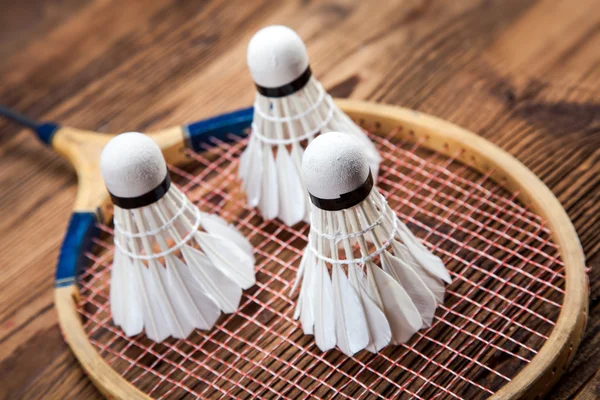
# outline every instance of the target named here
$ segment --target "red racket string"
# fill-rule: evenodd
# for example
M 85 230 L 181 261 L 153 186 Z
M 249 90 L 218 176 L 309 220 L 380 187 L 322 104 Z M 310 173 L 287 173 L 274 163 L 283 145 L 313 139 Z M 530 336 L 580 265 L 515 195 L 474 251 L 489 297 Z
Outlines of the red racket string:
M 485 368 L 497 374 L 507 380 L 509 380 L 509 378 L 507 378 L 501 374 L 498 373 L 492 369 L 483 365 L 477 361 L 463 355 L 463 357 L 467 358 L 471 363 L 474 363 L 478 365 L 483 368 Z M 422 339 L 423 338 L 427 338 L 427 339 L 437 343 L 440 345 L 440 351 L 443 349 L 449 349 L 448 347 L 438 342 L 431 338 L 428 338 L 424 335 L 420 335 Z M 399 188 L 403 188 L 402 182 L 388 182 Z M 504 337 L 510 340 L 512 340 L 513 339 L 507 337 L 507 336 L 502 334 L 501 332 L 497 332 L 493 330 L 490 331 L 492 331 L 499 335 Z M 441 225 L 441 221 L 437 226 L 430 230 L 434 231 Z M 452 357 L 456 357 L 459 354 L 461 353 L 454 351 L 454 356 Z M 437 320 L 440 321 L 445 322 L 443 318 L 438 317 Z M 425 185 L 429 182 L 423 181 L 419 184 Z M 473 207 L 471 207 L 471 211 L 473 212 L 474 211 L 478 209 L 474 207 Z M 471 318 L 469 318 L 468 321 L 477 323 Z M 443 183 L 450 184 L 452 182 L 448 180 Z M 489 176 L 490 175 L 482 177 L 484 180 L 488 178 Z M 456 333 L 461 332 L 461 328 L 458 328 Z M 447 312 L 451 312 L 453 311 L 445 308 L 444 308 Z M 454 160 L 450 159 L 449 158 L 448 163 L 448 164 Z M 457 378 L 463 378 L 459 375 L 456 375 Z M 401 164 L 402 163 L 398 160 L 397 164 Z M 406 176 L 407 179 L 410 179 L 410 176 Z M 459 226 L 455 225 L 454 228 L 455 229 Z M 425 239 L 426 240 L 430 237 L 426 236 Z M 439 193 L 435 192 L 437 193 L 431 193 L 436 195 Z M 455 374 L 451 371 L 448 371 L 452 374 Z M 475 383 L 471 382 L 469 382 L 475 385 L 477 385 Z M 480 386 L 482 389 L 486 390 L 486 389 Z M 522 359 L 526 362 L 528 360 Z M 416 173 L 417 171 L 418 170 L 413 171 Z M 416 207 L 420 208 L 420 205 Z M 467 332 L 465 333 L 469 334 L 471 333 Z M 523 346 L 527 348 L 529 347 L 525 346 Z M 385 179 L 382 180 L 385 182 Z M 432 198 L 433 196 L 429 197 Z M 452 293 L 455 294 L 456 296 L 456 293 Z M 428 178 L 431 179 L 431 177 Z M 458 200 L 461 201 L 463 200 Z M 469 216 L 471 215 L 466 215 Z
M 113 249 L 111 227 L 99 225 L 105 234 L 95 240 L 96 249 L 86 254 L 91 264 L 79 277 L 81 300 L 79 308 L 90 341 L 111 366 L 132 383 L 153 397 L 162 398 L 187 394 L 202 398 L 256 397 L 313 398 L 336 396 L 343 398 L 390 397 L 433 398 L 463 398 L 486 397 L 510 380 L 532 359 L 548 337 L 560 311 L 564 289 L 563 265 L 543 219 L 518 202 L 518 193 L 511 193 L 490 179 L 494 171 L 481 174 L 455 160 L 463 155 L 459 149 L 449 157 L 425 150 L 422 145 L 426 139 L 411 143 L 398 139 L 394 130 L 386 137 L 372 136 L 384 159 L 378 180 L 380 189 L 401 218 L 450 268 L 454 283 L 448 287 L 445 304 L 440 306 L 431 328 L 417 333 L 410 342 L 399 346 L 389 346 L 377 355 L 360 353 L 350 358 L 336 351 L 321 353 L 310 336 L 304 336 L 298 323 L 292 319 L 296 299 L 288 296 L 308 233 L 306 224 L 294 229 L 273 221 L 264 221 L 243 203 L 236 176 L 238 158 L 246 142 L 232 136 L 229 143 L 217 140 L 202 153 L 187 151 L 192 166 L 169 166 L 175 181 L 203 211 L 217 213 L 235 224 L 253 243 L 257 260 L 257 285 L 245 293 L 239 311 L 222 317 L 211 332 L 197 331 L 187 340 L 169 340 L 160 344 L 150 342 L 142 335 L 128 339 L 111 321 L 108 299 L 110 268 Z

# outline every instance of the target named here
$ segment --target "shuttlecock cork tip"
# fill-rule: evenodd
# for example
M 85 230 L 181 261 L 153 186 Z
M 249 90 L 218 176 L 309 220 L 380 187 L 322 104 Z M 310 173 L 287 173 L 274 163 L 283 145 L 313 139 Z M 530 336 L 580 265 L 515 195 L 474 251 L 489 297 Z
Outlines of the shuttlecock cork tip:
M 302 161 L 302 169 L 304 181 L 313 203 L 319 208 L 331 210 L 348 208 L 356 204 L 364 199 L 372 187 L 372 179 L 368 161 L 360 142 L 348 134 L 337 132 L 329 132 L 319 136 L 310 143 L 306 149 Z M 332 204 L 326 200 L 342 200 L 349 194 L 354 194 L 344 201 Z
M 250 40 L 247 52 L 247 61 L 253 80 L 258 87 L 275 88 L 289 84 L 305 74 L 309 66 L 309 61 L 306 47 L 299 35 L 293 30 L 285 26 L 277 25 L 272 25 L 259 30 Z
M 113 202 L 117 198 L 131 199 L 146 195 L 168 180 L 166 163 L 159 147 L 155 141 L 146 135 L 135 132 L 128 132 L 116 136 L 107 143 L 102 152 L 100 162 L 101 172 L 107 189 L 113 198 Z

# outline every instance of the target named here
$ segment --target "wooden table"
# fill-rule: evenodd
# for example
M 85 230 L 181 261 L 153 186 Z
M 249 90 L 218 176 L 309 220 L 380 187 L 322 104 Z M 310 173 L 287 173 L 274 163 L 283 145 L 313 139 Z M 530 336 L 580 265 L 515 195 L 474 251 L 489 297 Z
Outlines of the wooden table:
M 598 294 L 600 290 L 600 82 L 600 1 L 421 1 L 357 2 L 186 1 L 56 0 L 6 0 L 0 13 L 0 102 L 41 119 L 56 120 L 64 124 L 104 132 L 157 129 L 249 105 L 255 93 L 244 60 L 248 40 L 258 28 L 278 22 L 295 28 L 306 41 L 313 70 L 334 96 L 373 100 L 413 108 L 448 120 L 480 134 L 511 153 L 533 170 L 560 199 L 578 231 L 591 271 L 590 320 L 577 358 L 551 395 L 555 399 L 600 397 L 600 321 Z M 53 276 L 55 263 L 76 190 L 76 178 L 68 164 L 17 127 L 0 120 L 0 382 L 0 398 L 100 398 L 63 341 L 53 305 Z

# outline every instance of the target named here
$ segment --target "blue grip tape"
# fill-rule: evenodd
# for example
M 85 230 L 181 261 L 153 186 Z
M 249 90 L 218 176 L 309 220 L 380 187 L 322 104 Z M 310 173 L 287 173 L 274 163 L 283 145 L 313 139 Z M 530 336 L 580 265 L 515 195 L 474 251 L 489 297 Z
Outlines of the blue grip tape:
M 211 147 L 216 144 L 210 140 L 216 138 L 227 143 L 231 141 L 230 134 L 243 136 L 246 129 L 250 127 L 253 115 L 253 107 L 248 108 L 210 118 L 183 127 L 188 139 L 188 146 L 196 151 L 203 151 L 207 145 Z
M 37 126 L 35 130 L 39 138 L 43 143 L 50 146 L 54 135 L 59 128 L 59 125 L 54 123 L 49 122 L 45 122 Z
M 75 278 L 79 268 L 83 266 L 86 261 L 84 256 L 84 252 L 90 249 L 92 242 L 92 238 L 96 236 L 98 229 L 96 225 L 97 219 L 95 214 L 90 212 L 74 212 L 71 217 L 65 237 L 62 244 L 56 271 L 55 284 L 55 288 L 69 286 L 75 284 Z

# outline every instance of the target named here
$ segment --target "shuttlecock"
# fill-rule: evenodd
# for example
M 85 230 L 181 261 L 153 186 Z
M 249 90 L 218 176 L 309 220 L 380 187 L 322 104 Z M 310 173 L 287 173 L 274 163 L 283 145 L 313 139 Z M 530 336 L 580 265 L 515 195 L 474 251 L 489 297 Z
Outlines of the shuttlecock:
M 116 136 L 103 149 L 100 163 L 102 175 L 114 204 L 115 248 L 110 286 L 110 303 L 113 320 L 129 337 L 144 331 L 149 338 L 159 343 L 168 337 L 185 338 L 196 328 L 206 330 L 212 328 L 221 312 L 232 313 L 238 308 L 243 288 L 247 289 L 255 283 L 253 250 L 249 242 L 234 228 L 219 217 L 201 212 L 170 180 L 165 161 L 158 145 L 149 137 L 140 133 L 132 132 Z
M 348 356 L 364 349 L 375 353 L 390 343 L 398 344 L 408 341 L 415 332 L 431 325 L 437 305 L 443 301 L 445 290 L 444 283 L 451 283 L 451 278 L 442 261 L 428 250 L 399 219 L 375 186 L 361 143 L 346 134 L 331 132 L 319 136 L 307 147 L 302 163 L 303 175 L 312 203 L 309 239 L 301 261 L 293 291 L 302 282 L 294 318 L 300 319 L 304 333 L 314 335 L 317 346 L 324 351 L 337 347 Z
M 318 81 L 312 74 L 305 45 L 297 33 L 285 26 L 269 26 L 258 31 L 252 38 L 248 46 L 247 61 L 253 79 L 257 88 L 251 134 L 246 148 L 240 159 L 239 174 L 250 207 L 258 207 L 265 219 L 279 218 L 290 226 L 304 219 L 308 220 L 310 204 L 301 176 L 301 165 L 304 145 L 320 133 L 338 130 L 355 137 L 364 147 L 372 172 L 376 176 L 381 159 L 375 147 L 362 129 L 337 107 Z

